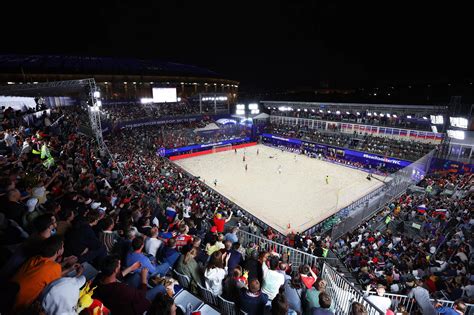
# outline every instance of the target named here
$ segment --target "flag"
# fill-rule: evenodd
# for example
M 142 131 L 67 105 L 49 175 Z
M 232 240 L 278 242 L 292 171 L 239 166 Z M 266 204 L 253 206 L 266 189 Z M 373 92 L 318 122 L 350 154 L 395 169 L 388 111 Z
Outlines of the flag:
M 433 213 L 433 217 L 435 217 L 439 216 L 441 219 L 445 219 L 448 212 L 447 209 L 436 209 Z
M 175 209 L 171 207 L 167 207 L 165 211 L 165 214 L 167 218 L 168 222 L 173 222 L 176 216 L 176 214 L 177 214 Z
M 325 258 L 327 257 L 329 250 L 327 248 L 323 248 L 323 252 L 322 256 Z
M 418 213 L 422 214 L 426 213 L 427 208 L 426 208 L 425 204 L 422 204 L 417 207 Z

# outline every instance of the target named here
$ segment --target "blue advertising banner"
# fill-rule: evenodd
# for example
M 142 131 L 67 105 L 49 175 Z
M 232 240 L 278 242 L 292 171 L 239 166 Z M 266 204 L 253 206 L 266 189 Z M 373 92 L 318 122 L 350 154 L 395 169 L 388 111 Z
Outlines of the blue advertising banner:
M 213 146 L 217 146 L 229 144 L 236 144 L 250 141 L 252 139 L 249 137 L 244 137 L 246 138 L 241 138 L 226 140 L 215 142 L 203 144 L 199 144 L 182 147 L 176 148 L 165 149 L 164 155 L 166 156 L 187 152 L 193 150 L 209 149 L 213 147 Z
M 262 136 L 268 138 L 278 140 L 295 144 L 301 144 L 302 142 L 302 141 L 298 139 L 288 138 L 278 136 L 270 134 L 263 133 Z
M 345 155 L 358 157 L 364 159 L 373 160 L 385 163 L 393 164 L 401 167 L 405 167 L 411 164 L 412 162 L 407 161 L 403 160 L 400 160 L 393 158 L 386 157 L 374 154 L 367 153 L 363 152 L 344 149 Z
M 316 143 L 309 141 L 302 141 L 298 139 L 288 138 L 283 137 L 270 134 L 262 134 L 263 137 L 270 139 L 296 144 L 312 144 L 315 148 L 322 149 L 326 149 L 331 148 L 336 150 L 340 150 L 344 152 L 344 156 L 353 160 L 363 163 L 377 164 L 380 162 L 386 163 L 403 168 L 413 163 L 405 160 L 401 160 L 389 157 L 385 157 L 380 155 L 374 154 L 358 151 L 341 148 L 337 147 L 324 145 Z

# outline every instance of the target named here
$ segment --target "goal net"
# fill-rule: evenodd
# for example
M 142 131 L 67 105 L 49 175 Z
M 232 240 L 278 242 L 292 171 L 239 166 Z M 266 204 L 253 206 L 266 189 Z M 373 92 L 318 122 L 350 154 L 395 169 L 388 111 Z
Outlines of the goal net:
M 232 144 L 224 144 L 220 145 L 217 145 L 213 146 L 212 151 L 214 153 L 230 150 L 232 149 Z

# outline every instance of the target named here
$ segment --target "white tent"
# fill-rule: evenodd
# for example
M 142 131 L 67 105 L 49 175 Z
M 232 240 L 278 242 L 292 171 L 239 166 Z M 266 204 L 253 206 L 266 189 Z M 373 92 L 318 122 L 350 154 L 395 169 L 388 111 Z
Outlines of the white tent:
M 267 114 L 262 112 L 263 113 L 258 114 L 257 116 L 253 117 L 254 121 L 256 119 L 267 119 L 271 116 Z
M 234 124 L 238 123 L 234 120 L 233 119 L 221 118 L 222 119 L 218 119 L 216 122 L 223 125 L 230 124 Z
M 194 129 L 194 132 L 202 132 L 218 130 L 220 129 L 219 126 L 214 123 L 211 123 L 202 128 L 198 128 Z

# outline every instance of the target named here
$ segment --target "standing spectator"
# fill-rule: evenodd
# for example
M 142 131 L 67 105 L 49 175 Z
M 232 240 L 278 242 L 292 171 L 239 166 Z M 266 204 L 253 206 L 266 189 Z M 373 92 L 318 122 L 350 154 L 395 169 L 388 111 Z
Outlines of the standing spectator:
M 409 298 L 414 298 L 423 315 L 426 315 L 435 314 L 436 311 L 430 299 L 429 292 L 426 288 L 423 287 L 423 282 L 420 280 L 416 280 L 416 284 L 417 286 L 410 291 L 408 295 Z
M 291 279 L 287 279 L 285 283 L 285 296 L 287 297 L 289 308 L 293 310 L 299 314 L 303 314 L 302 303 L 303 289 L 303 285 L 301 281 L 299 272 L 295 270 L 291 275 Z
M 278 258 L 274 256 L 271 256 L 269 262 L 269 268 L 266 263 L 267 258 L 265 256 L 262 263 L 263 275 L 263 281 L 262 292 L 268 295 L 269 300 L 273 300 L 273 299 L 278 293 L 280 288 L 285 282 L 285 276 L 281 273 L 276 270 L 279 264 Z
M 250 279 L 259 279 L 257 280 L 263 279 L 263 276 L 262 265 L 259 261 L 259 253 L 255 248 L 254 250 L 250 252 L 251 253 L 247 255 L 247 259 L 244 263 L 244 270 L 248 270 L 249 278 Z
M 312 287 L 306 291 L 305 298 L 307 309 L 307 311 L 311 311 L 312 308 L 319 308 L 320 306 L 320 301 L 319 297 L 321 293 L 326 291 L 325 290 L 327 285 L 325 280 L 318 278 L 313 287 Z
M 212 255 L 204 273 L 205 281 L 206 288 L 211 291 L 214 295 L 221 295 L 223 291 L 223 284 L 222 282 L 225 277 L 227 273 L 227 269 L 224 264 L 227 263 L 223 260 L 227 258 L 219 251 L 215 251 Z
M 382 284 L 378 284 L 376 288 L 376 295 L 368 295 L 370 289 L 370 285 L 368 286 L 367 287 L 367 291 L 366 295 L 367 295 L 367 300 L 378 307 L 379 309 L 385 313 L 386 313 L 389 308 L 390 310 L 391 304 L 391 299 L 387 297 L 384 297 L 385 292 L 385 288 Z
M 235 243 L 230 246 L 232 247 L 231 249 L 227 251 L 230 256 L 228 263 L 228 267 L 230 271 L 231 270 L 238 266 L 242 265 L 243 261 L 242 254 L 237 250 L 240 246 L 240 244 L 239 243 Z M 230 242 L 231 241 L 226 241 L 226 243 Z
M 231 230 L 231 232 L 227 233 L 224 238 L 226 242 L 228 240 L 234 243 L 238 242 L 238 238 L 237 234 L 238 230 L 238 227 L 233 227 Z
M 267 304 L 268 300 L 268 296 L 260 290 L 260 282 L 255 278 L 249 281 L 248 289 L 241 288 L 240 295 L 239 303 L 241 310 L 245 311 L 249 315 L 257 315 L 264 314 L 265 305 Z
M 274 315 L 297 315 L 297 313 L 289 308 L 289 304 L 284 293 L 284 288 L 280 286 L 279 292 L 272 301 L 271 306 L 271 314 Z
M 311 309 L 311 314 L 314 315 L 333 315 L 334 313 L 330 310 L 331 304 L 332 303 L 331 298 L 327 293 L 323 292 L 322 291 L 319 295 L 319 303 L 320 307 L 314 308 Z
M 225 229 L 225 223 L 229 222 L 231 220 L 232 216 L 232 212 L 231 212 L 229 217 L 225 219 L 226 218 L 223 218 L 221 213 L 216 213 L 213 220 L 214 224 L 217 228 L 217 232 L 219 233 L 223 233 Z

